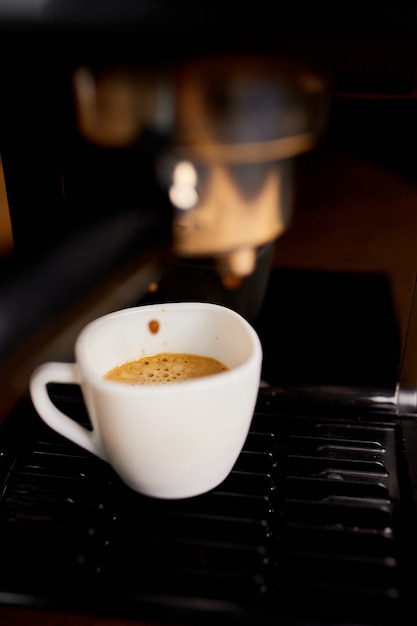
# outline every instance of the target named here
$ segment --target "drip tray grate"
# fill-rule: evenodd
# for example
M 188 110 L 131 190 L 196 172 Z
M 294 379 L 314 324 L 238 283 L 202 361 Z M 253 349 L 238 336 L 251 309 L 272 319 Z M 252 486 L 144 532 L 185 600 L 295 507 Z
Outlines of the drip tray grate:
M 58 606 L 147 617 L 204 621 L 216 615 L 243 623 L 310 624 L 313 620 L 325 624 L 407 624 L 413 600 L 415 540 L 411 526 L 412 497 L 404 463 L 400 422 L 387 415 L 350 416 L 309 414 L 288 410 L 273 390 L 261 389 L 250 435 L 232 473 L 218 488 L 204 495 L 180 501 L 157 500 L 136 494 L 122 483 L 108 465 L 55 434 L 37 417 L 29 400 L 23 398 L 2 427 L 0 471 L 1 490 L 0 507 L 0 601 Z M 81 422 L 88 422 L 79 390 L 56 385 L 52 390 L 57 403 Z

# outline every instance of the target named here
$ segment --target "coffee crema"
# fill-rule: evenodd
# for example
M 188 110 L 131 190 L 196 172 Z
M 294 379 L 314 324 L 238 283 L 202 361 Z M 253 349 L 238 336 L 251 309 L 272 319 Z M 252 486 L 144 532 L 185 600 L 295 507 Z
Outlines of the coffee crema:
M 121 363 L 106 373 L 103 378 L 110 380 L 134 385 L 141 384 L 157 384 L 183 381 L 221 373 L 230 369 L 219 361 L 211 357 L 196 354 L 178 353 L 159 353 L 153 355 L 149 355 Z

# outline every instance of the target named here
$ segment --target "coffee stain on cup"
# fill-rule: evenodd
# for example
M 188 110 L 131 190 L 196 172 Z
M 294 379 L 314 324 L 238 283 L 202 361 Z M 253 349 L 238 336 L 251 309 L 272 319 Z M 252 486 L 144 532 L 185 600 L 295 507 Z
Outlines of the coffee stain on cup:
M 152 334 L 156 334 L 159 330 L 160 326 L 159 322 L 156 320 L 151 320 L 148 325 L 149 329 Z

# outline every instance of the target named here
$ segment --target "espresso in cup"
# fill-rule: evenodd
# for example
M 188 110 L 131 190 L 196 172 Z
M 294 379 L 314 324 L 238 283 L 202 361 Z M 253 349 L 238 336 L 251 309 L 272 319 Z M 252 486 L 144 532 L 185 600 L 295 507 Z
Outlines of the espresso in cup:
M 246 320 L 233 310 L 217 305 L 199 302 L 183 302 L 133 307 L 110 313 L 90 322 L 80 333 L 75 344 L 75 362 L 50 362 L 41 364 L 31 375 L 30 392 L 35 409 L 46 424 L 68 439 L 111 464 L 122 480 L 131 488 L 147 496 L 170 499 L 193 497 L 214 488 L 224 480 L 232 469 L 244 445 L 249 430 L 258 393 L 261 372 L 262 350 L 258 335 Z M 88 428 L 57 407 L 49 395 L 50 382 L 80 386 L 90 420 Z M 164 378 L 164 372 L 172 379 L 169 384 L 119 384 L 107 379 L 105 375 L 119 364 L 131 363 L 144 357 L 139 367 L 152 368 L 154 375 L 144 379 Z M 196 377 L 186 373 L 185 366 L 192 366 L 203 375 Z M 213 362 L 218 371 L 217 375 L 208 375 L 207 365 L 212 370 Z M 180 383 L 174 373 L 177 367 L 180 372 Z
M 178 353 L 160 353 L 126 361 L 109 370 L 104 377 L 109 380 L 130 384 L 160 384 L 183 381 L 218 374 L 229 369 L 226 365 L 214 358 L 196 354 Z

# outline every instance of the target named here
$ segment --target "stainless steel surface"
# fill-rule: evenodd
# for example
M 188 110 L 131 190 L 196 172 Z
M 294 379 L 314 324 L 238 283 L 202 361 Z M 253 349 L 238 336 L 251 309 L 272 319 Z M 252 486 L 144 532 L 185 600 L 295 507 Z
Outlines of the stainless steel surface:
M 398 410 L 400 414 L 408 414 L 417 415 L 417 289 L 415 288 L 411 304 L 407 333 L 400 367 L 396 394 Z
M 180 257 L 215 257 L 220 274 L 228 285 L 231 278 L 243 278 L 255 271 L 256 249 L 276 239 L 288 227 L 293 205 L 291 165 L 288 161 L 316 144 L 325 125 L 327 109 L 326 86 L 320 76 L 295 63 L 266 57 L 220 57 L 178 63 L 165 69 L 151 69 L 145 65 L 132 70 L 127 66 L 118 70 L 102 68 L 98 74 L 84 67 L 75 69 L 73 85 L 79 131 L 90 141 L 107 148 L 128 145 L 138 140 L 144 131 L 155 129 L 167 135 L 167 154 L 161 154 L 160 178 L 176 211 L 173 223 L 173 251 Z

